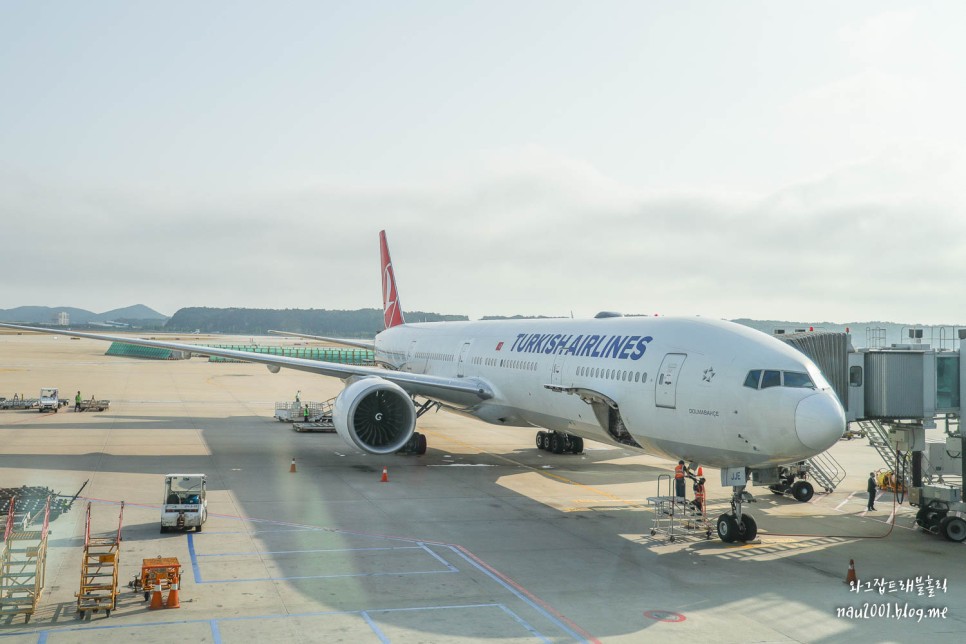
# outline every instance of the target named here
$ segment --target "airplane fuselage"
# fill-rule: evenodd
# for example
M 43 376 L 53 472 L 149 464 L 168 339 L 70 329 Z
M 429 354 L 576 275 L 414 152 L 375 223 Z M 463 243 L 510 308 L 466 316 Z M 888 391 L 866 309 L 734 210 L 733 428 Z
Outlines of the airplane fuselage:
M 476 379 L 493 391 L 493 398 L 453 409 L 495 424 L 541 427 L 615 445 L 638 447 L 651 454 L 718 467 L 767 467 L 805 459 L 830 447 L 841 435 L 846 425 L 842 407 L 817 367 L 803 354 L 775 338 L 735 323 L 698 318 L 652 318 L 620 317 L 588 320 L 556 319 L 405 324 L 387 329 L 375 337 L 376 358 L 402 371 L 451 378 Z M 756 383 L 748 376 L 757 370 Z

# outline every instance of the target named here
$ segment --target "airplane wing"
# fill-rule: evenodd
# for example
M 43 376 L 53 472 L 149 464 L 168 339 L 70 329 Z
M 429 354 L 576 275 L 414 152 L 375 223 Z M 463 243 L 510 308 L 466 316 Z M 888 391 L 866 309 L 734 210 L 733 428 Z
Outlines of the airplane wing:
M 245 362 L 263 364 L 276 371 L 280 368 L 288 368 L 343 379 L 358 377 L 378 377 L 393 382 L 401 387 L 408 393 L 458 405 L 472 405 L 491 398 L 495 395 L 486 383 L 474 378 L 448 378 L 388 370 L 380 368 L 350 365 L 290 357 L 278 356 L 174 342 L 24 326 L 0 323 L 0 327 L 47 334 L 58 335 L 176 350 L 192 355 L 225 357 Z
M 366 349 L 374 351 L 375 347 L 374 342 L 355 341 L 351 340 L 292 332 L 275 330 L 268 330 L 268 334 L 297 337 L 309 339 L 319 340 L 341 345 Z

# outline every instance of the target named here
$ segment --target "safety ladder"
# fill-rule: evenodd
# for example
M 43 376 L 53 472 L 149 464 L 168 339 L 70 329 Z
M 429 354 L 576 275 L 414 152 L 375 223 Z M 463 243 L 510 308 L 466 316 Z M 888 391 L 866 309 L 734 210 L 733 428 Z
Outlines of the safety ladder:
M 46 560 L 51 498 L 48 496 L 45 504 L 43 524 L 39 530 L 28 530 L 32 518 L 29 514 L 25 515 L 19 523 L 15 520 L 17 497 L 11 498 L 4 533 L 3 549 L 0 558 L 0 616 L 24 615 L 25 624 L 35 612 L 44 589 Z
M 838 461 L 828 452 L 824 452 L 808 459 L 805 462 L 808 467 L 808 474 L 820 485 L 824 488 L 827 493 L 832 493 L 845 477 L 845 473 L 844 469 Z
M 119 548 L 120 546 L 124 504 L 123 500 L 120 505 L 117 530 L 104 537 L 91 537 L 91 501 L 87 505 L 85 532 L 85 542 L 81 566 L 80 589 L 77 595 L 77 612 L 80 619 L 90 619 L 92 614 L 104 609 L 106 617 L 110 617 L 110 612 L 115 609 L 118 590 Z

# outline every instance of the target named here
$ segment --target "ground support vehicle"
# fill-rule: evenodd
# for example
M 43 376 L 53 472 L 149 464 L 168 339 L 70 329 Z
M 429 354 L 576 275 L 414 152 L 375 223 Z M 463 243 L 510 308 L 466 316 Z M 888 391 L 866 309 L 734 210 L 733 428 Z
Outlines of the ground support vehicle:
M 202 532 L 202 527 L 207 518 L 206 475 L 202 473 L 194 474 L 169 474 L 165 475 L 164 494 L 164 500 L 161 512 L 161 523 L 160 532 L 164 533 L 170 530 L 187 530 L 193 528 L 198 532 Z

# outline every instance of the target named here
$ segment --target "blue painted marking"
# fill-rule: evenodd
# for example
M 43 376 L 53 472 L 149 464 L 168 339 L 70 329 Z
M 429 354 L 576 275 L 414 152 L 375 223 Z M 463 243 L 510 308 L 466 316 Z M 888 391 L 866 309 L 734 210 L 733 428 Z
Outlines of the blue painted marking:
M 425 543 L 419 542 L 419 546 L 426 552 L 430 555 L 438 560 L 452 572 L 459 572 L 459 570 L 428 547 L 427 547 Z
M 299 580 L 322 579 L 354 578 L 363 577 L 398 576 L 422 575 L 443 574 L 450 574 L 456 571 L 444 570 L 438 570 L 436 571 L 387 572 L 375 573 L 361 573 L 305 576 L 275 577 L 234 579 L 207 580 L 198 583 L 204 584 L 257 582 L 270 581 L 290 581 Z
M 521 625 L 535 637 L 548 644 L 550 644 L 551 640 L 538 631 L 536 628 L 527 622 L 520 616 L 503 604 L 499 604 L 499 607 Z
M 220 629 L 217 620 L 211 620 L 210 623 L 213 641 L 214 644 L 222 644 Z
M 389 644 L 390 641 L 366 611 L 362 611 L 360 614 L 373 631 L 383 644 Z
M 187 536 L 188 549 L 195 583 L 203 583 L 196 553 L 194 546 L 194 535 L 190 533 Z
M 71 632 L 86 631 L 167 627 L 179 625 L 209 624 L 215 643 L 220 644 L 221 638 L 219 623 L 242 621 L 349 615 L 358 615 L 366 617 L 366 613 L 383 612 L 409 612 L 431 610 L 468 609 L 502 607 L 501 604 L 487 603 L 485 604 L 475 604 L 397 608 L 371 609 L 367 611 L 333 611 L 229 617 L 217 619 L 193 619 L 162 622 L 150 622 L 135 624 L 117 624 L 82 626 L 73 626 L 35 631 L 22 631 L 6 633 L 0 633 L 0 638 L 9 637 L 20 637 L 34 633 L 38 633 L 38 644 L 47 642 L 48 635 Z M 380 631 L 374 629 L 379 636 Z
M 448 546 L 452 551 L 494 581 L 556 625 L 579 642 L 587 642 L 587 640 L 578 634 L 558 619 L 520 592 L 458 550 L 455 546 Z
M 337 552 L 383 551 L 410 550 L 417 550 L 424 549 L 417 546 L 404 546 L 402 547 L 382 547 L 360 548 L 322 549 L 301 550 L 279 551 L 260 551 L 240 552 L 218 553 L 200 553 L 195 556 L 199 557 L 254 556 L 265 555 L 308 553 Z

